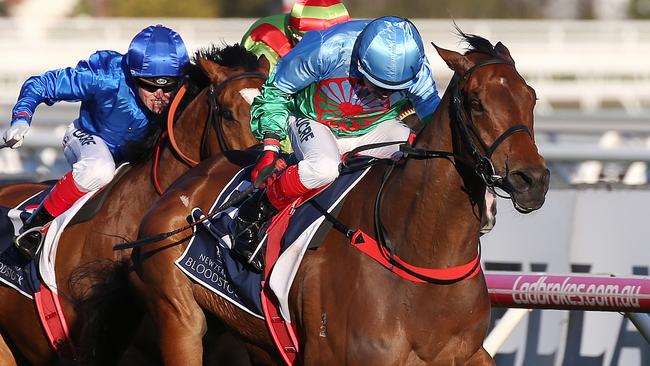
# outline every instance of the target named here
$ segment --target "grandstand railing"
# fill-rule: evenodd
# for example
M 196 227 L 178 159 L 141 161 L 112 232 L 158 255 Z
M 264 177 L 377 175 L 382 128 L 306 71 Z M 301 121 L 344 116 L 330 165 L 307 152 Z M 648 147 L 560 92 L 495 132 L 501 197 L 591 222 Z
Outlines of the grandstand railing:
M 518 69 L 536 90 L 538 97 L 536 125 L 536 139 L 551 168 L 564 164 L 572 164 L 565 178 L 574 183 L 595 182 L 601 179 L 608 166 L 622 162 L 622 169 L 635 170 L 634 184 L 647 184 L 646 165 L 650 158 L 650 67 L 650 21 L 565 21 L 475 20 L 457 19 L 457 23 L 465 32 L 482 35 L 494 42 L 503 41 L 513 54 Z M 11 18 L 0 19 L 0 47 L 6 53 L 0 72 L 0 114 L 9 119 L 11 107 L 24 80 L 30 76 L 54 68 L 73 65 L 98 49 L 113 49 L 124 53 L 132 36 L 148 24 L 163 23 L 179 31 L 191 51 L 210 44 L 236 43 L 254 19 L 162 19 L 68 18 L 41 30 L 36 23 L 26 27 Z M 62 160 L 60 153 L 52 160 L 51 152 L 60 150 L 60 142 L 65 126 L 76 117 L 77 104 L 60 103 L 50 108 L 41 107 L 35 116 L 34 125 L 20 154 L 12 153 L 14 162 L 21 161 L 26 175 L 33 173 L 39 177 L 58 174 L 56 167 Z M 462 49 L 451 20 L 431 20 L 415 19 L 424 39 L 446 48 L 457 50 Z M 452 74 L 432 47 L 427 44 L 428 55 L 434 69 L 434 77 L 442 92 Z M 0 177 L 17 170 L 3 163 L 3 151 L 0 155 Z M 613 173 L 624 177 L 628 172 Z M 50 153 L 42 153 L 49 148 Z
M 615 104 L 629 113 L 640 113 L 650 105 L 650 68 L 642 66 L 650 64 L 650 21 L 577 21 L 551 20 L 533 21 L 511 20 L 472 20 L 458 19 L 457 24 L 466 32 L 482 35 L 494 42 L 501 40 L 508 46 L 516 61 L 518 69 L 538 92 L 540 112 L 553 110 L 556 104 L 573 103 L 586 110 L 594 110 L 605 104 Z M 124 52 L 132 36 L 149 23 L 163 23 L 178 30 L 191 50 L 214 43 L 238 41 L 254 19 L 221 19 L 73 18 L 64 19 L 46 29 L 38 31 L 36 23 L 27 27 L 21 26 L 16 19 L 0 19 L 0 48 L 13 57 L 6 57 L 0 72 L 0 101 L 13 100 L 22 82 L 29 76 L 51 68 L 73 65 L 97 49 L 112 49 Z M 453 49 L 460 49 L 451 20 L 433 20 L 415 19 L 425 40 Z M 444 85 L 450 76 L 450 72 L 431 47 L 427 45 L 428 53 L 438 83 Z

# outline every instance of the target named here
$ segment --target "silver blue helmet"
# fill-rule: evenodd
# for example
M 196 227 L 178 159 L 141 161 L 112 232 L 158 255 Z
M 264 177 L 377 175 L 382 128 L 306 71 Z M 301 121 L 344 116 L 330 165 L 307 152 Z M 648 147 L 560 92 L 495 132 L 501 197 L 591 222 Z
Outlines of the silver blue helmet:
M 417 74 L 421 69 L 425 56 L 423 43 L 420 35 L 416 28 L 408 19 L 392 16 L 385 16 L 374 20 L 367 24 L 358 37 L 358 69 L 371 83 L 382 88 L 392 90 L 406 89 L 414 83 Z
M 178 33 L 173 30 L 161 25 L 156 25 L 145 28 L 135 36 L 130 45 L 127 54 L 127 64 L 130 70 L 132 76 L 145 78 L 158 77 L 179 77 L 183 75 L 183 68 L 189 61 L 189 57 L 184 42 Z

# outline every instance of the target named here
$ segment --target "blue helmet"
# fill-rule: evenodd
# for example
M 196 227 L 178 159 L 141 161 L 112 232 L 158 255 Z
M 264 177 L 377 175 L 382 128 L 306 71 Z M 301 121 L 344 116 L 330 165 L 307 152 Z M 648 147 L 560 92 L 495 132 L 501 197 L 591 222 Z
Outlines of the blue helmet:
M 183 68 L 189 62 L 189 58 L 186 48 L 182 39 L 178 33 L 162 25 L 148 26 L 135 36 L 130 45 L 126 57 L 128 66 L 132 76 L 145 78 L 166 76 L 169 77 L 178 77 L 183 75 Z
M 392 16 L 385 16 L 374 20 L 367 24 L 358 37 L 358 69 L 371 83 L 382 88 L 392 90 L 406 89 L 414 83 L 417 74 L 421 69 L 425 56 L 423 43 L 421 37 L 416 28 L 408 19 Z

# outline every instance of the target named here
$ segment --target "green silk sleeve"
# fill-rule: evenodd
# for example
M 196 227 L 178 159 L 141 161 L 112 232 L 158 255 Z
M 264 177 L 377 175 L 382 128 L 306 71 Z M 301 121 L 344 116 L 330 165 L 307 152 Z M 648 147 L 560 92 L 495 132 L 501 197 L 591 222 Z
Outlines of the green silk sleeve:
M 255 98 L 251 106 L 251 129 L 255 137 L 261 140 L 266 132 L 270 132 L 276 134 L 282 139 L 286 138 L 288 129 L 288 118 L 290 114 L 290 108 L 292 104 L 292 95 L 284 92 L 274 85 L 274 73 L 266 82 L 262 89 L 262 94 Z

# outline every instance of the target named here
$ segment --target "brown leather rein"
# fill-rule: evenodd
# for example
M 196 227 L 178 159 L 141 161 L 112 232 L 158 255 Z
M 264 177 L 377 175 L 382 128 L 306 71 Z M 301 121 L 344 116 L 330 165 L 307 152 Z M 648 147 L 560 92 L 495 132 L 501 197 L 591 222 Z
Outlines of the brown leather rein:
M 266 81 L 267 76 L 263 73 L 259 72 L 246 72 L 228 77 L 217 85 L 211 84 L 209 88 L 208 98 L 209 108 L 209 113 L 202 140 L 201 151 L 206 151 L 207 138 L 209 131 L 209 125 L 215 129 L 220 146 L 223 151 L 231 150 L 226 140 L 222 124 L 222 114 L 221 106 L 217 101 L 217 99 L 225 88 L 228 83 L 238 80 L 248 78 L 258 78 Z M 174 151 L 185 163 L 191 167 L 198 165 L 198 161 L 192 159 L 183 153 L 176 143 L 175 136 L 173 130 L 175 113 L 187 89 L 185 83 L 179 90 L 174 99 L 170 107 L 167 120 L 167 129 L 169 140 Z
M 209 112 L 202 137 L 201 148 L 201 157 L 209 156 L 209 150 L 207 147 L 210 131 L 210 125 L 215 130 L 221 151 L 228 151 L 232 149 L 226 140 L 222 122 L 223 122 L 222 108 L 217 99 L 224 89 L 227 84 L 233 81 L 248 78 L 258 78 L 266 81 L 267 77 L 264 73 L 258 72 L 244 72 L 227 78 L 217 85 L 210 83 L 208 94 Z M 167 128 L 160 141 L 156 151 L 153 169 L 153 177 L 154 185 L 158 194 L 162 195 L 163 191 L 158 180 L 158 167 L 160 150 L 165 138 L 168 138 L 173 151 L 184 163 L 191 167 L 195 167 L 199 163 L 182 152 L 176 141 L 173 127 L 175 123 L 174 117 L 179 105 L 187 91 L 187 86 L 184 82 L 177 92 L 173 99 L 168 112 L 167 121 Z

